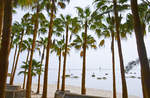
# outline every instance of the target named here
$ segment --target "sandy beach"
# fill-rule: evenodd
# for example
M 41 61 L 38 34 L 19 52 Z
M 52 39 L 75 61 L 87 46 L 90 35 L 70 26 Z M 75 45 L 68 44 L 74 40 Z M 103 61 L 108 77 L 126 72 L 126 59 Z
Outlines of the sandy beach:
M 85 89 L 87 90 L 87 95 L 90 95 L 99 96 L 112 98 L 112 93 L 113 92 L 104 90 L 98 89 L 89 88 Z M 48 98 L 54 98 L 55 90 L 56 92 L 56 85 L 49 84 L 48 87 Z M 70 92 L 80 94 L 80 87 L 73 86 L 69 85 L 67 85 L 66 88 L 66 90 L 70 90 Z M 32 94 L 32 98 L 41 98 L 42 90 L 42 86 L 41 84 L 41 89 L 40 94 L 36 95 L 38 94 Z M 37 86 L 36 84 L 33 84 L 32 89 L 33 92 L 36 92 Z M 139 97 L 130 95 L 128 98 L 141 98 Z M 117 98 L 122 98 L 120 93 L 118 93 L 117 96 Z

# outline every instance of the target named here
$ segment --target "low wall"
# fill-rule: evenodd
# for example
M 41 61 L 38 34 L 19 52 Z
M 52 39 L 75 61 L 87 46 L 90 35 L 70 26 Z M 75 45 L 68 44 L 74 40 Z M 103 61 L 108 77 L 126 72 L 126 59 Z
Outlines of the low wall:
M 6 94 L 5 98 L 25 98 L 26 94 L 26 90 L 22 89 L 21 90 L 21 86 L 13 85 L 6 85 Z
M 55 98 L 109 98 L 107 97 L 102 97 L 96 96 L 84 95 L 72 93 L 69 91 L 56 91 L 55 94 Z

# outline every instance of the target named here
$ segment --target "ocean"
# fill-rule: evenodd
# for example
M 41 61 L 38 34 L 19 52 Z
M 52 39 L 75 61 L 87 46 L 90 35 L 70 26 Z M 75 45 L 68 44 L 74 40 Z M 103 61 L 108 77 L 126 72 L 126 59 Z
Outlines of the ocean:
M 112 70 L 110 69 L 102 69 L 104 68 L 98 69 L 94 69 L 95 68 L 91 69 L 87 69 L 86 72 L 86 87 L 88 88 L 92 88 L 106 90 L 112 91 L 113 87 L 112 76 Z M 126 78 L 128 93 L 130 95 L 135 95 L 141 97 L 142 97 L 142 89 L 141 84 L 140 73 L 138 69 L 130 71 L 127 75 L 126 73 Z M 66 77 L 66 85 L 71 85 L 81 87 L 81 77 L 82 73 L 81 69 L 67 69 L 66 72 L 67 75 L 70 75 L 70 77 Z M 49 69 L 48 83 L 51 84 L 57 84 L 57 75 L 58 69 L 52 68 L 54 69 Z M 122 89 L 121 82 L 121 77 L 119 69 L 117 69 L 116 72 L 116 84 L 117 92 L 121 93 Z M 23 75 L 17 75 L 17 73 L 14 81 L 16 82 L 14 83 L 22 83 L 23 81 Z M 32 83 L 37 83 L 38 79 L 36 75 L 33 79 Z M 41 78 L 41 83 L 43 83 L 43 79 L 44 77 L 42 73 Z M 17 72 L 18 73 L 21 69 L 18 69 Z

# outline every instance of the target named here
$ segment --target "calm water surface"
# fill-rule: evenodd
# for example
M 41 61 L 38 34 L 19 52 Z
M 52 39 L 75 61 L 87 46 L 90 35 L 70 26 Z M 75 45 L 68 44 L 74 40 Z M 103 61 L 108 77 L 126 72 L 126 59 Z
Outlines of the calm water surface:
M 86 87 L 89 88 L 93 88 L 107 90 L 112 90 L 112 73 L 111 69 L 87 69 L 86 78 Z M 134 70 L 126 74 L 126 78 L 127 84 L 128 92 L 130 95 L 134 95 L 142 97 L 142 90 L 141 83 L 141 79 L 139 79 L 140 75 L 141 74 L 136 72 L 139 72 L 136 70 Z M 66 78 L 66 84 L 68 85 L 81 86 L 81 74 L 82 74 L 80 69 L 67 69 L 66 75 L 67 74 L 71 75 L 71 77 Z M 56 84 L 57 82 L 57 69 L 49 69 L 49 74 L 48 83 L 51 84 Z M 117 92 L 122 92 L 121 81 L 120 77 L 121 78 L 119 70 L 117 70 L 116 73 L 116 80 Z M 15 82 L 16 83 L 21 83 L 23 80 L 23 75 L 16 75 Z M 33 83 L 37 83 L 37 77 L 33 77 Z M 19 69 L 18 68 L 17 73 L 21 70 Z M 79 78 L 74 78 L 72 77 L 76 76 Z M 92 77 L 93 73 L 95 76 L 96 77 Z M 41 78 L 41 83 L 43 83 L 43 79 L 42 80 Z M 43 78 L 43 74 L 42 73 L 42 78 Z M 98 78 L 100 79 L 97 79 Z M 104 78 L 106 79 L 103 79 Z

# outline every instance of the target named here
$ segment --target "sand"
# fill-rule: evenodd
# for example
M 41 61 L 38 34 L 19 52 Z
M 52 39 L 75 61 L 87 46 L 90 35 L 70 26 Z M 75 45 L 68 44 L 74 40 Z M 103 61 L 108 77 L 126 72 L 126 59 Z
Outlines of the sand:
M 112 92 L 110 91 L 103 90 L 99 89 L 87 88 L 86 91 L 87 91 L 87 95 L 92 95 L 96 96 L 107 97 L 112 98 Z M 48 84 L 48 98 L 54 98 L 54 96 L 56 89 L 56 85 L 54 85 L 50 84 L 49 86 Z M 74 93 L 80 94 L 80 87 L 73 86 L 67 85 L 66 88 L 66 90 L 70 90 L 73 94 Z M 38 95 L 33 93 L 32 96 L 32 98 L 41 98 L 42 90 L 42 86 L 41 84 L 40 94 L 38 94 Z M 36 84 L 33 84 L 32 89 L 33 92 L 36 92 L 37 86 Z M 127 98 L 141 98 L 136 96 L 131 96 L 131 95 Z M 122 98 L 120 93 L 118 93 L 117 96 L 117 98 Z

